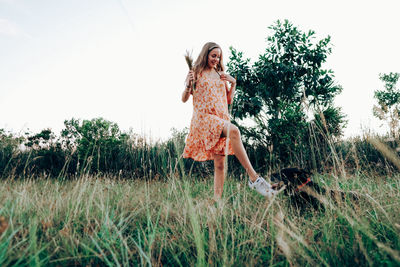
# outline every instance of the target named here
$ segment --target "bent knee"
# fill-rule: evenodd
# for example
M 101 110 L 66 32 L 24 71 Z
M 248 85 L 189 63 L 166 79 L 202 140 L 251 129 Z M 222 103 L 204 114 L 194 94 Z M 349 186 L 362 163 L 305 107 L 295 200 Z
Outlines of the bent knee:
M 229 133 L 229 137 L 232 138 L 240 138 L 240 132 L 237 126 L 236 126 L 232 124 L 230 124 L 229 129 L 230 127 Z

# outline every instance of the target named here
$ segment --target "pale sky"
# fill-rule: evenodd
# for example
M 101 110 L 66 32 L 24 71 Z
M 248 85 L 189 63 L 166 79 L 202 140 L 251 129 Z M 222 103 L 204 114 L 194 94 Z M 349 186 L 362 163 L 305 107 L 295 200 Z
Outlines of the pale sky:
M 314 30 L 319 39 L 330 35 L 333 48 L 325 67 L 334 70 L 337 82 L 345 89 L 337 98 L 336 105 L 342 107 L 350 123 L 345 131 L 346 136 L 361 135 L 361 127 L 377 131 L 380 124 L 372 115 L 373 91 L 382 88 L 383 84 L 379 79 L 379 73 L 400 72 L 400 25 L 399 20 L 400 0 L 362 1 L 307 1 L 285 0 L 277 1 L 229 0 L 225 1 L 153 0 L 82 0 L 55 1 L 0 0 L 0 127 L 18 133 L 29 129 L 34 133 L 48 127 L 58 134 L 63 127 L 63 121 L 72 118 L 89 119 L 101 117 L 117 123 L 124 132 L 128 130 L 154 138 L 169 138 L 171 127 L 182 129 L 189 126 L 192 113 L 192 102 L 182 103 L 181 98 L 187 67 L 183 56 L 186 50 L 192 50 L 195 58 L 205 42 L 214 41 L 222 46 L 226 65 L 229 54 L 228 47 L 232 46 L 254 61 L 266 49 L 266 39 L 271 33 L 267 28 L 276 21 L 287 19 L 303 31 Z

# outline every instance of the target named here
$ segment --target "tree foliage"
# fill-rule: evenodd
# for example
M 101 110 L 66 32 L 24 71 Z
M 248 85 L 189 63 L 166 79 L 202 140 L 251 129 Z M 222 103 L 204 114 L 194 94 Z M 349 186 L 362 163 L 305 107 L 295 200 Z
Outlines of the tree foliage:
M 53 134 L 51 130 L 52 129 L 43 129 L 40 133 L 30 136 L 27 138 L 28 140 L 29 141 L 24 144 L 28 147 L 30 147 L 34 149 L 50 148 L 55 138 L 54 132 Z
M 282 23 L 278 21 L 270 27 L 273 33 L 267 40 L 267 47 L 264 54 L 260 55 L 257 61 L 250 65 L 250 59 L 243 58 L 243 53 L 231 47 L 231 53 L 228 69 L 231 75 L 237 77 L 237 91 L 232 112 L 236 124 L 250 118 L 253 123 L 249 126 L 243 125 L 239 126 L 246 141 L 256 145 L 268 147 L 278 161 L 290 163 L 286 160 L 295 157 L 309 149 L 311 135 L 320 142 L 324 142 L 327 136 L 339 137 L 345 124 L 344 116 L 339 108 L 335 107 L 333 103 L 334 97 L 341 92 L 342 87 L 335 82 L 333 71 L 325 69 L 322 66 L 331 52 L 330 36 L 316 42 L 315 31 L 303 32 L 286 20 Z
M 395 88 L 400 76 L 400 73 L 392 73 L 387 74 L 380 74 L 379 78 L 384 84 L 384 90 L 376 90 L 374 93 L 374 98 L 378 100 L 378 105 L 374 105 L 373 112 L 374 116 L 383 121 L 386 121 L 388 124 L 390 129 L 390 133 L 392 137 L 398 137 L 399 128 L 400 108 L 400 88 Z
M 84 159 L 82 167 L 86 167 L 84 165 L 91 166 L 97 170 L 101 171 L 112 170 L 114 166 L 113 165 L 119 151 L 119 147 L 123 142 L 127 135 L 122 133 L 121 132 L 117 124 L 102 118 L 97 118 L 90 120 L 83 120 L 83 121 L 72 118 L 73 119 L 64 121 L 65 128 L 61 134 L 64 140 L 64 145 L 72 150 L 76 149 L 80 159 Z

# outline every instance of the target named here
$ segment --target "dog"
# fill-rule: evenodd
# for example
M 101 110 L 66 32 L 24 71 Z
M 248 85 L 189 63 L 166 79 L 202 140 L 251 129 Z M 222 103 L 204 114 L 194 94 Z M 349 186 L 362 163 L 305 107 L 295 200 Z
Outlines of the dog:
M 324 208 L 323 202 L 325 196 L 329 196 L 337 203 L 343 201 L 349 196 L 351 200 L 358 201 L 359 197 L 355 192 L 346 192 L 324 188 L 311 179 L 312 173 L 306 170 L 297 168 L 286 168 L 280 170 L 280 171 L 272 174 L 270 178 L 271 182 L 275 183 L 275 188 L 278 190 L 285 186 L 284 194 L 288 196 L 292 204 L 296 206 L 299 210 L 303 211 L 310 206 L 316 210 L 323 210 Z

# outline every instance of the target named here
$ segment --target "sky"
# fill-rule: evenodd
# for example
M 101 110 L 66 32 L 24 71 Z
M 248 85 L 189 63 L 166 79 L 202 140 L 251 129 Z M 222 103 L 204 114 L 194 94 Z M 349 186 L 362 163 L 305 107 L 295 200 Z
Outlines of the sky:
M 80 0 L 58 1 L 0 0 L 0 127 L 15 133 L 30 132 L 36 133 L 49 127 L 57 134 L 64 128 L 63 122 L 72 118 L 90 119 L 101 117 L 118 124 L 122 131 L 130 131 L 156 139 L 165 139 L 170 136 L 172 127 L 179 130 L 189 126 L 192 113 L 192 100 L 182 104 L 181 99 L 187 68 L 184 56 L 186 50 L 192 51 L 194 59 L 207 41 L 214 41 L 222 47 L 226 64 L 231 46 L 240 51 L 254 62 L 266 49 L 266 39 L 272 32 L 267 28 L 278 20 L 288 20 L 303 31 L 314 30 L 318 40 L 331 35 L 332 53 L 323 67 L 333 70 L 336 82 L 343 87 L 343 91 L 336 99 L 335 103 L 347 115 L 348 125 L 344 132 L 346 137 L 361 135 L 365 129 L 377 132 L 386 130 L 372 114 L 374 90 L 383 89 L 383 83 L 379 79 L 379 73 L 400 72 L 399 27 L 400 0 L 363 1 L 287 0 L 276 1 L 234 0 L 221 1 L 161 0 Z

